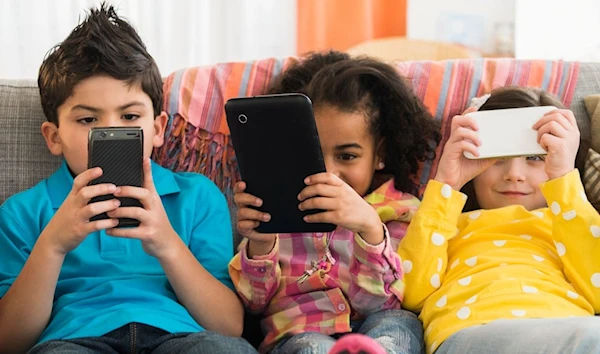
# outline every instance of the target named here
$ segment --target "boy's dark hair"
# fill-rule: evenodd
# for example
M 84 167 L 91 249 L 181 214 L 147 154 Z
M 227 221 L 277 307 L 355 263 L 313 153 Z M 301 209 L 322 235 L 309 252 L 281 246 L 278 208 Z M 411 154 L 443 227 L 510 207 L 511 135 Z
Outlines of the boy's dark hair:
M 328 104 L 343 112 L 360 112 L 366 116 L 376 143 L 384 138 L 385 167 L 382 173 L 394 175 L 395 189 L 406 192 L 416 193 L 418 188 L 410 177 L 418 172 L 420 162 L 434 158 L 436 146 L 439 142 L 441 137 L 439 125 L 431 116 L 411 88 L 392 66 L 375 59 L 364 57 L 352 58 L 347 54 L 334 51 L 319 53 L 313 53 L 284 72 L 275 80 L 268 91 L 270 93 L 285 93 L 296 92 L 306 94 L 311 100 L 315 109 Z
M 154 60 L 147 51 L 145 46 L 134 28 L 126 21 L 118 16 L 114 8 L 103 3 L 97 8 L 91 8 L 85 20 L 76 27 L 63 42 L 51 49 L 46 56 L 39 70 L 38 83 L 43 110 L 48 121 L 58 125 L 58 109 L 73 92 L 75 86 L 83 80 L 96 75 L 106 75 L 119 80 L 125 81 L 129 85 L 140 84 L 141 88 L 152 100 L 154 115 L 158 116 L 162 109 L 162 79 L 158 68 Z
M 479 109 L 479 111 L 516 108 L 522 108 L 538 106 L 554 106 L 560 109 L 565 109 L 564 105 L 558 98 L 543 90 L 536 88 L 509 86 L 499 88 L 492 91 L 489 98 Z M 472 179 L 460 190 L 467 195 L 468 199 L 463 210 L 464 212 L 481 209 L 477 200 Z M 589 145 L 590 144 L 582 139 L 576 159 L 576 165 L 579 169 L 583 168 Z

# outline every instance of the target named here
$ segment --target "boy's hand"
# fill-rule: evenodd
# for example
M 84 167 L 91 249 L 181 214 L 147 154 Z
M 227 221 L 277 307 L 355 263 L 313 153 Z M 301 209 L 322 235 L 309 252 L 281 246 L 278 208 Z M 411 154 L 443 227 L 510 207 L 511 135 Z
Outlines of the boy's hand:
M 250 206 L 260 207 L 263 203 L 261 199 L 248 193 L 244 193 L 246 186 L 245 182 L 241 181 L 234 186 L 234 202 L 238 208 L 237 213 L 237 229 L 240 234 L 249 239 L 248 252 L 248 256 L 252 257 L 256 255 L 263 255 L 267 254 L 272 250 L 275 243 L 276 234 L 265 234 L 257 232 L 255 229 L 262 222 L 268 222 L 272 216 L 268 214 L 249 207 Z
M 436 175 L 434 180 L 447 184 L 455 190 L 459 190 L 468 182 L 494 163 L 497 159 L 468 159 L 462 154 L 466 151 L 471 153 L 475 156 L 479 156 L 478 148 L 481 144 L 477 132 L 478 128 L 476 123 L 469 117 L 466 114 L 477 111 L 477 108 L 471 107 L 461 115 L 454 116 L 451 123 L 451 133 L 449 138 L 444 147 L 438 166 Z
M 545 161 L 545 166 L 546 172 L 551 179 L 558 178 L 563 176 L 574 169 L 575 160 L 580 141 L 580 134 L 577 123 L 572 111 L 563 109 L 558 109 L 546 113 L 539 121 L 534 124 L 533 129 L 537 129 L 537 142 L 548 152 Z
M 321 209 L 325 211 L 305 216 L 305 221 L 309 223 L 329 223 L 341 226 L 353 232 L 359 233 L 366 242 L 375 245 L 383 242 L 383 229 L 380 217 L 372 206 L 365 201 L 354 189 L 334 174 L 325 172 L 310 176 L 305 179 L 306 186 L 297 197 L 302 202 L 298 205 L 300 210 Z
M 72 190 L 43 231 L 39 238 L 50 243 L 57 253 L 63 256 L 74 249 L 91 233 L 99 230 L 111 228 L 118 224 L 118 220 L 112 219 L 99 220 L 90 222 L 90 218 L 99 214 L 116 209 L 119 205 L 119 201 L 115 199 L 87 204 L 92 198 L 113 193 L 116 189 L 116 185 L 106 184 L 89 185 L 89 183 L 102 175 L 102 169 L 98 168 L 89 169 L 76 176 L 74 180 Z
M 141 203 L 143 207 L 120 207 L 108 213 L 111 218 L 131 218 L 140 221 L 140 226 L 133 228 L 114 228 L 107 230 L 107 234 L 111 236 L 137 239 L 141 240 L 145 252 L 159 259 L 159 260 L 182 243 L 181 239 L 173 229 L 163 206 L 161 199 L 156 190 L 153 180 L 150 159 L 146 158 L 143 162 L 144 179 L 142 188 L 130 186 L 124 186 L 117 188 L 114 195 L 120 197 L 128 197 L 138 199 Z

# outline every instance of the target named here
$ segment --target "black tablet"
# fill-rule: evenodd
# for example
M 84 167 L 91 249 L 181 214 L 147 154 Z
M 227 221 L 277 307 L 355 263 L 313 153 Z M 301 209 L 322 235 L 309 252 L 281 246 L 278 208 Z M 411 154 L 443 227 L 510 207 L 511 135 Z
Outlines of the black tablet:
M 271 214 L 271 221 L 258 225 L 257 232 L 266 233 L 332 232 L 336 225 L 307 223 L 302 219 L 306 215 L 322 211 L 320 210 L 299 211 L 298 206 L 300 202 L 296 196 L 306 187 L 304 180 L 307 176 L 326 171 L 310 99 L 302 94 L 279 94 L 230 99 L 225 105 L 227 120 L 242 180 L 247 184 L 246 192 L 263 199 L 263 205 L 257 209 Z

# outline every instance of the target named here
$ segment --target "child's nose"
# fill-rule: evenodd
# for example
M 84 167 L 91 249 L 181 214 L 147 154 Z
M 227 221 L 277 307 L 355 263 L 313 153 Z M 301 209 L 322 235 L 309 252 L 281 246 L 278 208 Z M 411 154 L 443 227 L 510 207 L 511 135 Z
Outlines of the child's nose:
M 510 158 L 505 165 L 505 177 L 504 175 L 505 180 L 516 181 L 524 181 L 526 178 L 526 173 L 525 169 L 527 168 L 526 164 L 523 158 Z
M 325 161 L 326 171 L 335 175 L 338 177 L 340 177 L 340 172 L 336 165 L 334 161 L 330 161 L 329 159 L 325 159 Z
M 119 117 L 111 117 L 110 120 L 110 125 L 116 127 L 120 127 L 125 125 L 125 121 Z

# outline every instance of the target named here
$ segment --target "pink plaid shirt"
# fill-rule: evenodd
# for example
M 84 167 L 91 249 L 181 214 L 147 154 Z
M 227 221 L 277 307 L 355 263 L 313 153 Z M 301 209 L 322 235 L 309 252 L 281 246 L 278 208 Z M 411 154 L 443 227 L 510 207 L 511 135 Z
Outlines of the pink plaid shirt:
M 391 179 L 365 198 L 377 211 L 384 224 L 385 238 L 380 245 L 369 245 L 357 234 L 339 227 L 331 234 L 330 251 L 336 262 L 316 271 L 303 282 L 297 281 L 307 269 L 312 268 L 311 261 L 319 261 L 325 254 L 328 233 L 310 233 L 279 234 L 273 250 L 267 255 L 248 258 L 246 242 L 241 245 L 241 250 L 232 260 L 229 266 L 230 274 L 237 291 L 245 305 L 253 312 L 263 314 L 262 326 L 267 335 L 260 348 L 261 352 L 269 351 L 281 338 L 313 330 L 328 335 L 351 332 L 350 321 L 364 318 L 370 314 L 381 310 L 400 308 L 404 290 L 402 263 L 396 250 L 419 203 L 418 199 L 411 195 L 396 191 Z

